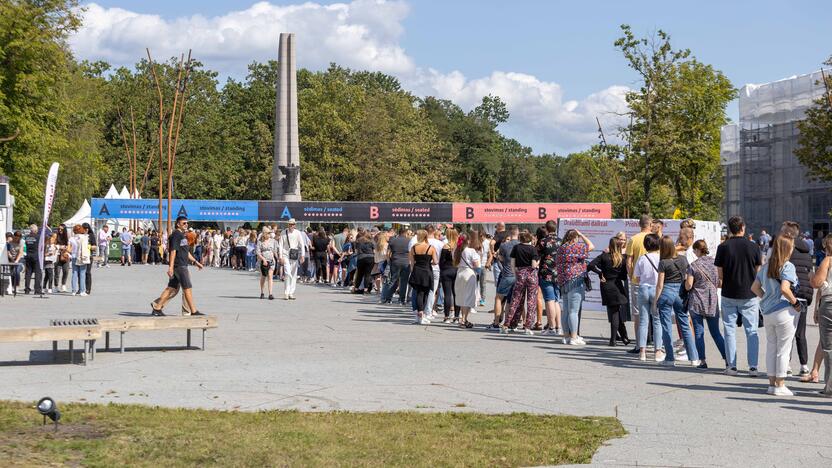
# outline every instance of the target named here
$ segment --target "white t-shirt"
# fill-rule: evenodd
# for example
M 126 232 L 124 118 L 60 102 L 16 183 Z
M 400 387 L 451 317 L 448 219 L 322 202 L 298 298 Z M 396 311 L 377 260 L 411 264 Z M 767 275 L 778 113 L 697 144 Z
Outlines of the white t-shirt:
M 634 268 L 633 276 L 639 278 L 639 284 L 649 284 L 654 286 L 657 284 L 658 276 L 657 270 L 660 259 L 658 252 L 653 252 L 640 256 Z M 652 266 L 650 262 L 652 259 Z
M 480 267 L 480 253 L 470 247 L 466 247 L 461 253 L 460 260 L 458 268 L 469 268 L 474 269 Z
M 436 264 L 433 265 L 433 268 L 438 270 L 439 268 L 438 263 L 441 252 L 444 247 L 445 243 L 442 241 L 433 237 L 428 237 L 428 242 L 433 248 L 435 252 L 435 256 Z M 408 245 L 408 251 L 412 250 L 417 243 L 417 237 L 413 236 L 410 241 Z

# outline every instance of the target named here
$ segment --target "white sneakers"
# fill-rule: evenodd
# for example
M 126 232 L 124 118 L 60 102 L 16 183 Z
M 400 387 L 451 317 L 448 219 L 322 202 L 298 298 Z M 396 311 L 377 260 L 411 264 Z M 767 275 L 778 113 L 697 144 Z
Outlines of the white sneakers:
M 529 336 L 533 336 L 534 334 L 534 332 L 530 329 L 526 328 L 525 331 L 525 335 Z
M 419 322 L 421 326 L 422 325 L 427 325 L 431 324 L 431 321 L 426 317 L 422 317 Z
M 692 367 L 696 367 L 700 365 L 702 361 L 697 359 L 690 362 Z
M 654 361 L 657 362 L 662 362 L 665 360 L 666 354 L 665 352 L 661 350 L 657 350 L 654 357 Z
M 646 361 L 646 353 L 643 351 L 642 350 L 639 354 L 639 361 Z
M 568 345 L 577 346 L 582 346 L 586 345 L 586 343 L 583 339 L 582 337 L 578 336 L 576 338 L 566 337 L 563 338 L 563 343 Z
M 81 292 L 79 295 L 79 296 L 84 297 L 88 295 L 86 292 Z
M 775 396 L 792 396 L 794 395 L 792 391 L 790 390 L 784 385 L 785 386 L 778 387 L 774 387 L 773 391 L 771 394 Z

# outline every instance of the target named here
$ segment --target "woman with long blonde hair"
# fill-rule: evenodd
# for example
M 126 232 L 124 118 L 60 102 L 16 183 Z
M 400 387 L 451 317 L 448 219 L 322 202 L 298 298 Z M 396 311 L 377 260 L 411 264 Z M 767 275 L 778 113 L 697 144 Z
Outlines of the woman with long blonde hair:
M 779 235 L 774 239 L 770 260 L 760 268 L 751 290 L 760 298 L 760 310 L 764 317 L 764 325 L 766 332 L 766 368 L 769 379 L 768 394 L 779 396 L 791 396 L 794 394 L 784 385 L 789 367 L 791 350 L 798 319 L 803 307 L 802 303 L 797 300 L 794 293 L 798 281 L 795 267 L 789 260 L 794 248 L 794 241 L 789 236 Z
M 624 344 L 628 346 L 630 342 L 625 324 L 629 310 L 627 292 L 628 291 L 626 262 L 624 260 L 623 249 L 626 244 L 626 236 L 625 232 L 620 232 L 610 239 L 607 251 L 597 256 L 588 266 L 588 270 L 598 275 L 600 280 L 600 291 L 603 305 L 607 307 L 607 314 L 610 325 L 610 333 L 609 346 L 616 346 L 616 337 L 620 337 Z

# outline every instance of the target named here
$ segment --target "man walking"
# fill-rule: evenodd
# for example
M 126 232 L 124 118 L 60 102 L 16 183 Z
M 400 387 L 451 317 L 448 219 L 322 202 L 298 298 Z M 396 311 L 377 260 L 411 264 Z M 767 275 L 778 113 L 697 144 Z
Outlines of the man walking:
M 750 376 L 756 377 L 759 351 L 758 322 L 759 298 L 750 290 L 761 264 L 761 252 L 757 245 L 745 238 L 745 223 L 742 217 L 736 216 L 729 219 L 728 226 L 730 237 L 718 247 L 715 258 L 715 262 L 722 285 L 722 295 L 721 299 L 724 330 L 725 328 L 725 346 L 727 366 L 725 373 L 729 375 L 737 375 L 736 342 L 737 317 L 741 316 L 747 340 L 747 356 Z
M 204 315 L 197 310 L 192 295 L 192 285 L 189 274 L 188 268 L 190 261 L 194 263 L 200 271 L 204 266 L 196 260 L 190 252 L 188 241 L 184 234 L 189 224 L 187 218 L 179 215 L 175 223 L 175 229 L 168 238 L 169 261 L 167 274 L 169 278 L 169 282 L 159 298 L 151 302 L 152 316 L 165 316 L 163 309 L 167 302 L 175 296 L 181 287 L 183 294 L 183 300 L 182 315 L 188 315 L 199 316 Z
M 29 295 L 32 291 L 30 286 L 33 274 L 35 281 L 34 294 L 42 294 L 42 272 L 38 258 L 40 247 L 38 226 L 32 223 L 29 233 L 24 237 L 25 253 L 24 261 L 25 269 L 25 274 L 24 293 Z
M 303 237 L 300 231 L 296 230 L 296 220 L 293 218 L 288 220 L 288 226 L 281 235 L 278 242 L 279 261 L 284 267 L 285 276 L 284 289 L 284 298 L 287 300 L 296 300 L 294 295 L 297 282 L 299 265 L 303 263 L 304 259 L 305 246 Z

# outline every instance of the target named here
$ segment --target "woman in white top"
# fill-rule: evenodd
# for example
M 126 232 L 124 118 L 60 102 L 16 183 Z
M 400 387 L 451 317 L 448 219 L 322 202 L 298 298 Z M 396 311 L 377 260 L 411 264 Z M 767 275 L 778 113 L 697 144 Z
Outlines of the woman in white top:
M 90 264 L 90 250 L 87 235 L 84 228 L 80 225 L 73 226 L 73 235 L 70 241 L 70 252 L 72 260 L 72 277 L 71 281 L 72 295 L 87 296 L 86 291 L 86 271 Z
M 486 267 L 490 254 L 491 240 L 481 232 L 480 235 L 482 245 L 480 249 L 480 266 L 477 271 L 479 286 L 480 298 L 478 304 L 481 307 L 485 306 L 486 276 Z
M 655 354 L 655 361 L 660 362 L 665 359 L 665 353 L 662 349 L 662 332 L 658 311 L 652 307 L 656 296 L 656 288 L 658 277 L 660 238 L 655 234 L 648 234 L 644 239 L 644 246 L 647 253 L 641 256 L 634 267 L 633 275 L 639 287 L 638 292 L 638 308 L 640 317 L 638 334 L 639 360 L 646 361 L 646 348 L 648 328 L 648 316 L 652 324 Z
M 481 259 L 479 250 L 480 246 L 478 237 L 460 236 L 461 240 L 454 253 L 454 262 L 457 267 L 457 274 L 454 286 L 455 295 L 454 298 L 455 305 L 461 308 L 462 318 L 460 322 L 460 327 L 468 328 L 472 328 L 473 324 L 469 322 L 467 318 L 471 310 L 477 306 L 478 284 L 476 271 L 480 266 Z
M 273 300 L 274 273 L 276 262 L 276 258 L 275 254 L 276 246 L 274 239 L 272 239 L 270 230 L 265 226 L 257 243 L 255 252 L 260 265 L 261 276 L 260 277 L 260 299 L 264 299 L 265 295 L 264 291 L 264 287 L 268 282 L 268 299 Z

